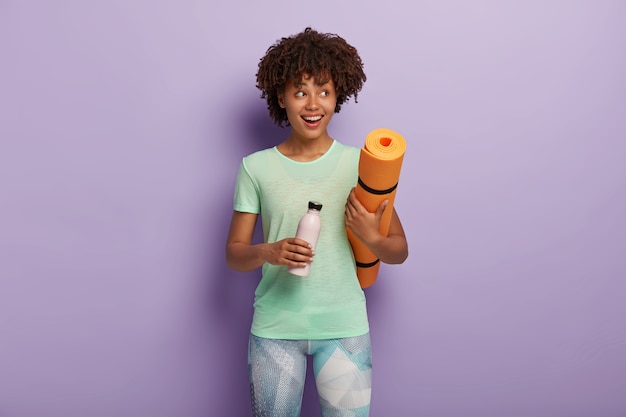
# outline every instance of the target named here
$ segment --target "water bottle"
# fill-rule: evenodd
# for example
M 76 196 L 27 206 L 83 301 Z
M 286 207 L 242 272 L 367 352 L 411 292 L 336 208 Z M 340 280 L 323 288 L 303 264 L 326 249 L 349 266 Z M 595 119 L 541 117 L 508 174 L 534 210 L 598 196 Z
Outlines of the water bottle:
M 296 234 L 296 237 L 304 240 L 308 242 L 313 250 L 315 250 L 321 228 L 320 216 L 320 212 L 322 208 L 322 204 L 314 201 L 309 201 L 308 205 L 308 209 L 299 222 Z M 288 271 L 294 275 L 303 276 L 308 276 L 310 271 L 310 263 L 308 263 L 303 267 L 288 267 Z

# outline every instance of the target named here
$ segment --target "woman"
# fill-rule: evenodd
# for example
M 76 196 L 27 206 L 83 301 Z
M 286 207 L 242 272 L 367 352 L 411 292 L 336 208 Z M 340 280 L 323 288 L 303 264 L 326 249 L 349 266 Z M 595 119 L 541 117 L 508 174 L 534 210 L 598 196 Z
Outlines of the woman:
M 353 254 L 345 232 L 347 226 L 383 263 L 400 264 L 408 257 L 407 241 L 399 218 L 394 209 L 387 237 L 380 233 L 380 219 L 385 207 L 384 201 L 375 213 L 368 212 L 354 195 L 360 149 L 337 142 L 328 134 L 328 126 L 333 116 L 351 96 L 356 100 L 366 78 L 358 51 L 337 35 L 320 33 L 309 28 L 298 34 L 283 38 L 269 48 L 259 63 L 257 85 L 267 102 L 270 116 L 277 125 L 291 127 L 288 137 L 276 146 L 243 157 L 236 182 L 234 208 L 226 249 L 228 266 L 238 271 L 250 271 L 262 266 L 262 278 L 255 292 L 254 311 L 249 348 L 250 389 L 255 416 L 299 416 L 306 372 L 306 355 L 312 355 L 315 378 L 323 416 L 368 416 L 371 393 L 371 353 L 365 295 L 358 282 Z M 294 237 L 299 219 L 306 211 L 309 201 L 322 202 L 320 235 L 314 252 L 309 242 Z M 259 214 L 262 220 L 264 243 L 252 243 L 252 236 Z M 288 273 L 288 267 L 303 266 L 311 262 L 310 276 L 302 277 Z

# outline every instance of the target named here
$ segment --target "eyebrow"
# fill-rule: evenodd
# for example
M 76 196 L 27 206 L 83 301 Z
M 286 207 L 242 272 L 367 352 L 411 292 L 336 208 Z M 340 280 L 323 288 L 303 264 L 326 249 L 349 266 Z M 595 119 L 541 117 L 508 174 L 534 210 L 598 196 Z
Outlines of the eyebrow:
M 330 83 L 332 81 L 329 79 L 325 80 L 321 80 L 320 82 L 316 82 L 315 84 L 316 86 L 321 87 Z M 301 81 L 294 83 L 295 87 L 299 88 L 304 86 L 307 85 L 308 85 L 308 83 Z

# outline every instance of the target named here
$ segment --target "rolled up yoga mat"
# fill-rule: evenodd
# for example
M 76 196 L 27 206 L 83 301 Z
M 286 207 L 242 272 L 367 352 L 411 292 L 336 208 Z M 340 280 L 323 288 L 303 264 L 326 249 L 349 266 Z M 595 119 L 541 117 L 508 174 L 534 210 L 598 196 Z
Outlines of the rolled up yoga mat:
M 384 211 L 381 219 L 380 232 L 386 237 L 389 230 L 401 167 L 406 147 L 405 139 L 397 132 L 383 128 L 372 130 L 367 136 L 361 152 L 358 168 L 358 182 L 355 188 L 355 194 L 358 199 L 369 212 L 375 212 L 379 206 L 384 200 L 388 200 L 388 204 Z M 357 269 L 357 275 L 362 289 L 370 286 L 376 281 L 380 265 L 380 261 L 351 231 L 347 230 L 348 237 L 354 253 Z

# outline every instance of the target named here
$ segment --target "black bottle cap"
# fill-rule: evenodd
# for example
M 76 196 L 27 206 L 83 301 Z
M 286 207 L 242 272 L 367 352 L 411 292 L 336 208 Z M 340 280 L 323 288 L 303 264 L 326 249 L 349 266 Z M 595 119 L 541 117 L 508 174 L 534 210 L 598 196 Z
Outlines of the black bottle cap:
M 309 201 L 308 206 L 309 209 L 313 209 L 316 210 L 321 211 L 322 207 L 322 204 L 318 202 L 313 201 Z

